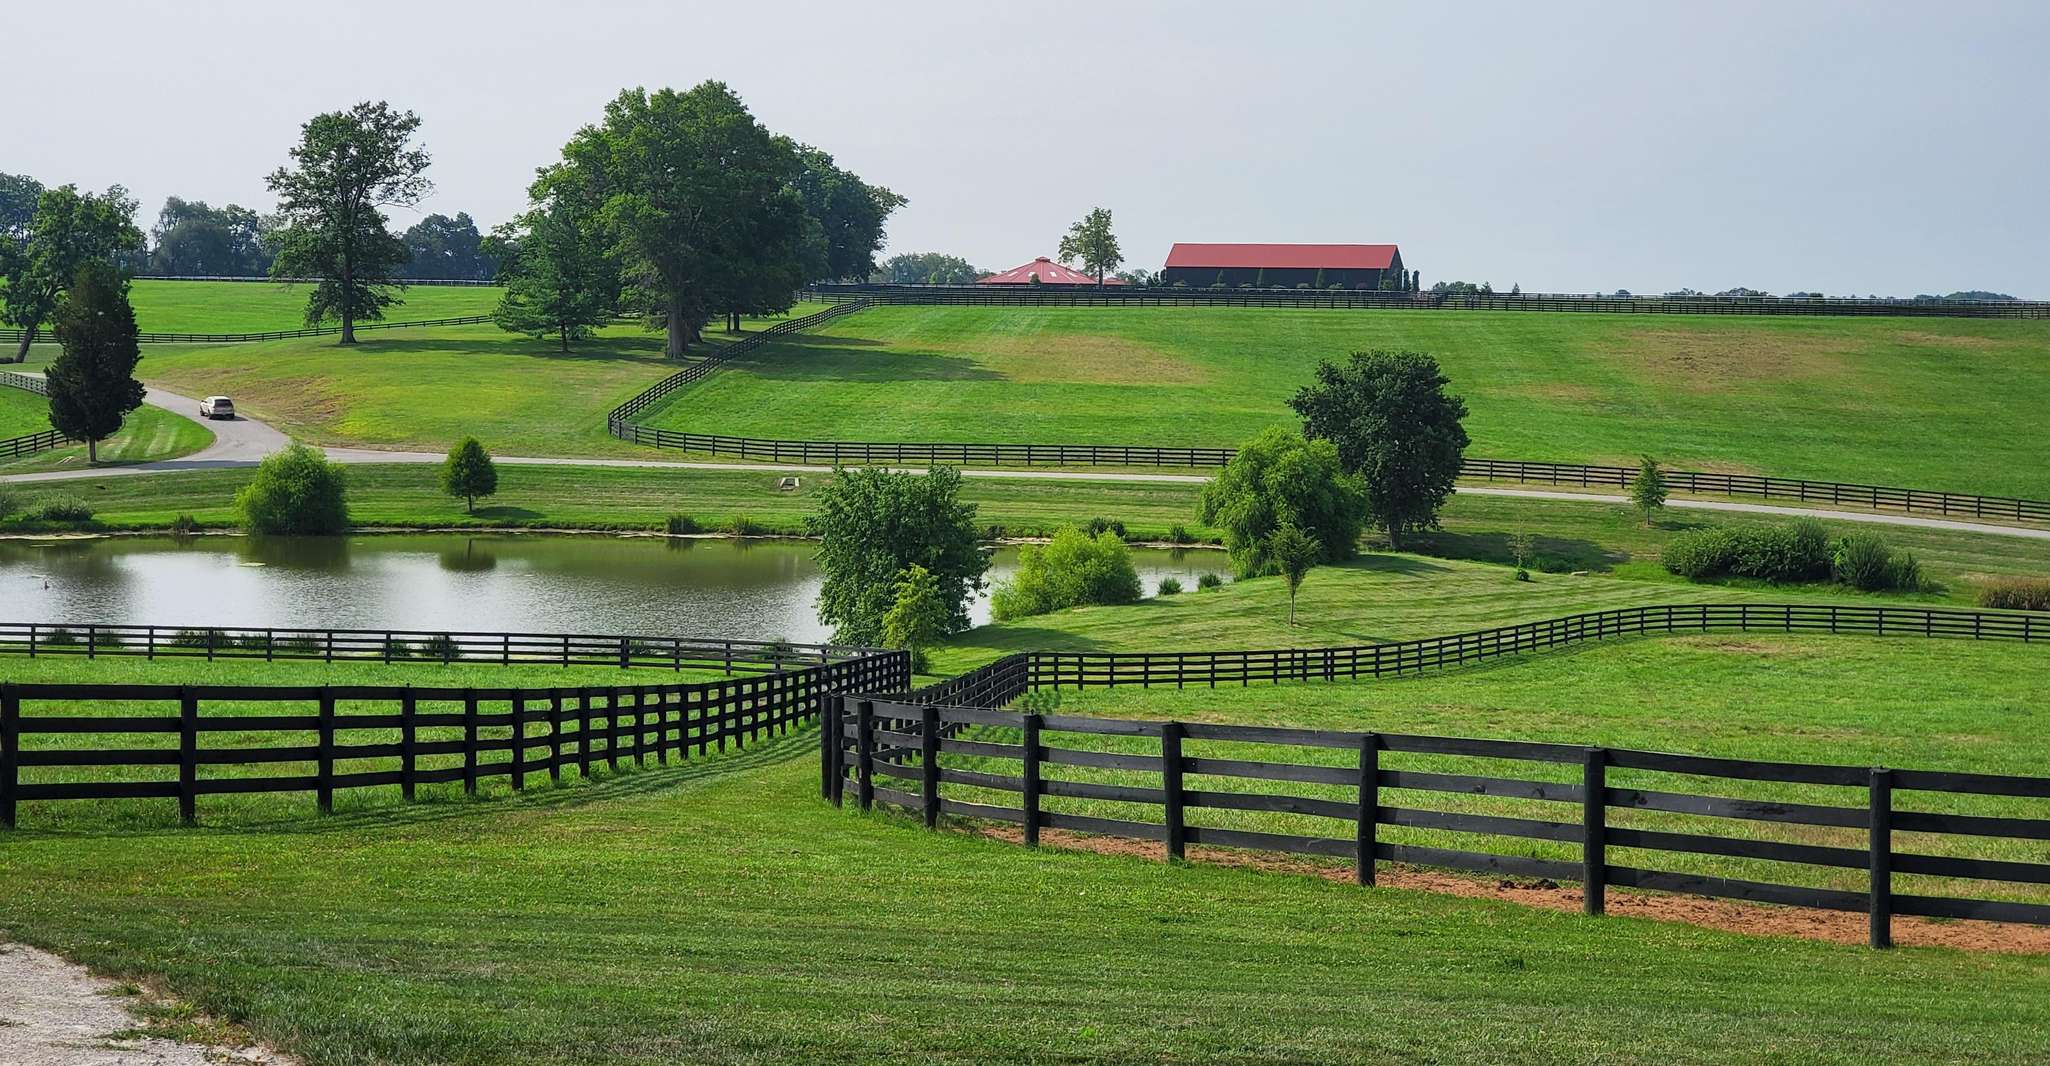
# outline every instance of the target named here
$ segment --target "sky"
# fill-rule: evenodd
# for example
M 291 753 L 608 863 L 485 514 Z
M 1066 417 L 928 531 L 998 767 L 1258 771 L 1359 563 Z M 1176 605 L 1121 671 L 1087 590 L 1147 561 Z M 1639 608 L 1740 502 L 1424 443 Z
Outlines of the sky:
M 1395 243 L 1426 282 L 1461 279 L 1554 292 L 1755 289 L 1893 295 L 1980 288 L 2050 299 L 2050 141 L 2043 118 L 2050 95 L 2050 2 L 1500 3 L 1070 3 L 524 2 L 98 2 L 14 4 L 1 16 L 12 83 L 33 93 L 0 116 L 0 170 L 98 189 L 119 182 L 140 199 L 145 229 L 167 195 L 268 209 L 263 177 L 282 163 L 307 117 L 373 98 L 419 113 L 437 192 L 416 212 L 394 213 L 399 228 L 426 212 L 469 212 L 485 229 L 523 208 L 527 181 L 621 89 L 726 81 L 767 127 L 832 152 L 841 165 L 910 199 L 890 224 L 887 251 L 944 251 L 997 270 L 1053 253 L 1065 228 L 1092 207 L 1110 207 L 1129 265 L 1157 269 L 1173 241 Z

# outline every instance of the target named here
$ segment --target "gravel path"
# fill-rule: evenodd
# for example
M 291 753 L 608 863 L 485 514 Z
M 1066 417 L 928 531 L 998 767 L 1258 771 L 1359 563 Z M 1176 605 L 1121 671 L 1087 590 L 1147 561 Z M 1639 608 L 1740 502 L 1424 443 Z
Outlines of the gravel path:
M 262 422 L 240 417 L 206 423 L 216 434 L 215 444 L 186 458 L 125 466 L 0 476 L 0 483 L 29 483 L 109 476 L 131 476 L 172 471 L 248 467 L 291 443 L 286 435 Z M 1672 508 L 1824 519 L 1933 529 L 2050 541 L 2050 530 L 1907 515 L 1711 500 L 1675 498 L 1666 503 Z M 511 465 L 612 467 L 809 474 L 830 473 L 830 466 L 593 458 L 494 456 L 494 462 Z M 1203 475 L 1109 472 L 1075 472 L 1005 469 L 963 469 L 963 478 L 1105 482 L 1198 484 L 1209 480 Z M 443 453 L 337 448 L 324 449 L 330 460 L 347 464 L 439 464 L 446 458 Z M 1473 486 L 1456 490 L 1473 495 L 1573 502 L 1630 503 L 1624 495 Z M 200 401 L 151 387 L 145 396 L 148 403 L 188 417 L 196 415 Z
M 224 1064 L 290 1064 L 293 1060 L 264 1048 L 226 1049 L 133 1035 L 142 1022 L 122 1005 L 116 983 L 91 976 L 84 968 L 44 951 L 21 945 L 0 943 L 0 1064 L 7 1066 L 220 1066 Z

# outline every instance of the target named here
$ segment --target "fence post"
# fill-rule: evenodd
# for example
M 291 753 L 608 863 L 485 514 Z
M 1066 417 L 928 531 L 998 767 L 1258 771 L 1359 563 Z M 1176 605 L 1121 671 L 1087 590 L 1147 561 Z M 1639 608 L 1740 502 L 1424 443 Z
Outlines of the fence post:
M 1027 847 L 1038 847 L 1042 820 L 1040 801 L 1043 786 L 1041 774 L 1041 748 L 1040 735 L 1044 717 L 1036 712 L 1023 716 L 1023 773 L 1022 804 L 1024 811 L 1024 842 Z
M 615 772 L 619 769 L 619 730 L 618 693 L 615 688 L 606 692 L 607 745 L 606 752 L 609 769 Z
M 320 692 L 318 708 L 318 756 L 316 790 L 317 806 L 321 814 L 332 814 L 335 733 L 334 700 L 331 688 L 323 686 Z
M 19 699 L 12 683 L 0 685 L 0 828 L 12 829 L 16 827 L 16 813 L 19 769 Z
M 418 762 L 417 741 L 416 698 L 410 686 L 406 686 L 402 691 L 400 708 L 401 726 L 401 787 L 403 800 L 411 802 L 416 796 Z
M 578 740 L 580 777 L 587 781 L 591 775 L 591 703 L 589 691 L 585 690 L 579 692 L 579 722 L 580 730 Z
M 1184 727 L 1178 722 L 1170 721 L 1162 724 L 1162 764 L 1166 857 L 1172 861 L 1184 858 L 1184 824 L 1181 739 Z
M 464 695 L 463 781 L 465 794 L 474 796 L 477 790 L 479 741 L 478 703 L 473 690 L 466 689 Z
M 516 792 L 524 790 L 525 760 L 525 732 L 524 721 L 525 701 L 523 697 L 515 695 L 511 702 L 512 727 L 510 779 L 511 788 Z
M 1377 733 L 1363 734 L 1360 745 L 1357 818 L 1356 831 L 1356 883 L 1365 886 L 1374 885 L 1376 877 L 1376 852 L 1377 838 L 1380 740 Z
M 552 689 L 548 719 L 550 726 L 550 750 L 549 775 L 551 784 L 559 784 L 561 779 L 561 765 L 563 760 L 562 697 L 560 689 Z
M 939 712 L 935 705 L 926 705 L 921 712 L 922 803 L 924 824 L 929 829 L 936 828 L 939 811 L 939 770 L 937 761 L 939 748 Z
M 646 692 L 644 686 L 636 686 L 633 695 L 633 707 L 634 737 L 633 754 L 636 767 L 644 767 L 647 744 Z
M 181 687 L 179 691 L 180 699 L 179 802 L 181 823 L 189 826 L 196 822 L 197 766 L 198 702 L 188 689 Z
M 874 797 L 873 774 L 874 739 L 874 713 L 873 702 L 861 700 L 857 709 L 857 795 L 859 808 L 865 811 L 872 809 Z
M 1868 901 L 1870 946 L 1877 950 L 1892 947 L 1891 919 L 1893 906 L 1892 894 L 1892 772 L 1884 768 L 1873 768 L 1869 780 L 1869 826 L 1868 831 L 1869 865 Z
M 838 779 L 840 775 L 838 753 L 844 742 L 842 737 L 841 710 L 842 698 L 825 697 L 825 704 L 821 712 L 821 796 L 837 807 L 841 805 L 841 791 Z
M 1584 752 L 1583 773 L 1583 882 L 1584 912 L 1589 915 L 1600 915 L 1605 912 L 1606 866 L 1606 750 L 1591 746 Z

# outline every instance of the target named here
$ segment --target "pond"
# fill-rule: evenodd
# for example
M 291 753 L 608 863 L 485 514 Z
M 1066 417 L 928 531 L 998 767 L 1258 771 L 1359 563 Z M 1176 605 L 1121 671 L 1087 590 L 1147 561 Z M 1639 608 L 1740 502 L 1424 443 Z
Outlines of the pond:
M 0 542 L 0 621 L 81 624 L 152 624 L 183 627 L 226 626 L 611 633 L 705 636 L 810 642 L 829 639 L 813 608 L 821 580 L 810 542 L 495 533 L 360 534 L 336 538 L 150 537 Z M 1162 576 L 1175 575 L 1193 592 L 1197 574 L 1228 571 L 1221 551 L 1133 549 L 1148 596 Z M 1007 578 L 1017 566 L 1017 548 L 997 550 L 991 578 Z M 986 595 L 972 606 L 976 623 L 989 621 Z

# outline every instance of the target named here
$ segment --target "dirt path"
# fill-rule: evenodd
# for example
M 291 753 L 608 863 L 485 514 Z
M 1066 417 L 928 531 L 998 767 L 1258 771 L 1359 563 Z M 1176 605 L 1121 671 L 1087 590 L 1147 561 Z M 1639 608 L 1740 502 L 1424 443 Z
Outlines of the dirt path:
M 10 1066 L 222 1066 L 226 1064 L 289 1066 L 294 1060 L 258 1046 L 230 1049 L 145 1036 L 140 1031 L 144 1022 L 124 1005 L 123 985 L 91 976 L 84 968 L 52 954 L 23 945 L 0 943 L 0 1062 Z

